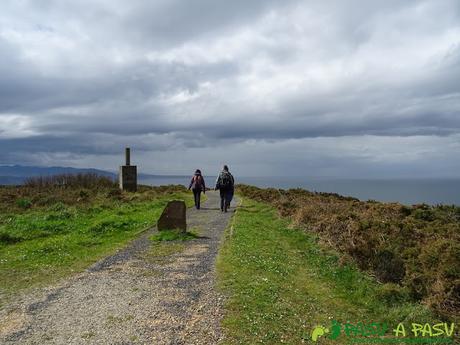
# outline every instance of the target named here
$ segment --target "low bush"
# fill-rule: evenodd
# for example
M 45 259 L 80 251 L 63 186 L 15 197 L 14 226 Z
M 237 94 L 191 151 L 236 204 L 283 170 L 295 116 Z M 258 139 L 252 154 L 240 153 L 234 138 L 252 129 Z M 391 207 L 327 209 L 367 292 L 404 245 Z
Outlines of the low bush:
M 317 234 L 325 244 L 336 249 L 344 256 L 355 261 L 361 269 L 369 271 L 382 283 L 393 283 L 407 289 L 409 295 L 414 299 L 427 304 L 441 316 L 447 318 L 458 317 L 460 313 L 460 207 L 445 205 L 431 206 L 423 204 L 410 207 L 395 203 L 384 203 L 373 201 L 363 202 L 354 198 L 342 197 L 335 194 L 317 193 L 296 189 L 286 190 L 264 189 L 240 184 L 237 191 L 242 195 L 258 201 L 267 202 L 275 206 L 281 216 L 290 218 L 296 226 Z
M 64 174 L 48 176 L 29 177 L 24 183 L 25 187 L 38 188 L 60 187 L 69 188 L 86 188 L 90 189 L 105 188 L 116 187 L 115 181 L 112 178 L 94 173 L 79 173 L 77 174 Z
M 32 202 L 28 199 L 24 198 L 19 198 L 21 199 L 17 199 L 16 202 L 17 206 L 23 209 L 27 209 L 31 207 L 32 206 Z
M 0 232 L 0 244 L 13 244 L 22 241 L 22 238 L 15 236 L 6 232 Z

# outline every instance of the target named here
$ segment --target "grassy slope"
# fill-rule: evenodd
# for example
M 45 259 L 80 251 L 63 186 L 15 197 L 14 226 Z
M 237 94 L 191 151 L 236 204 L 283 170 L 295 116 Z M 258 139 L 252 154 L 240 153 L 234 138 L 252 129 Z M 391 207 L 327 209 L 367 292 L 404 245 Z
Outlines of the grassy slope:
M 430 206 L 422 204 L 409 207 L 396 203 L 383 203 L 372 201 L 360 201 L 356 199 L 328 193 L 314 193 L 300 189 L 281 190 L 273 189 L 262 189 L 252 186 L 240 185 L 237 192 L 248 198 L 268 203 L 274 207 L 281 216 L 287 218 L 303 231 L 317 234 L 323 243 L 339 252 L 343 263 L 346 260 L 355 262 L 359 268 L 376 276 L 380 282 L 396 283 L 409 293 L 413 301 L 420 301 L 428 306 L 442 318 L 454 321 L 460 319 L 460 207 L 445 205 Z
M 339 266 L 337 255 L 319 248 L 317 239 L 308 233 L 290 228 L 287 221 L 279 218 L 273 208 L 265 204 L 245 199 L 243 207 L 237 211 L 232 229 L 227 230 L 226 237 L 218 258 L 217 266 L 220 286 L 228 296 L 226 316 L 223 321 L 224 330 L 227 336 L 226 344 L 278 344 L 282 343 L 293 344 L 308 343 L 311 330 L 317 325 L 330 326 L 332 318 L 343 322 L 371 321 L 386 322 L 392 327 L 399 322 L 429 322 L 433 317 L 425 306 L 408 302 L 404 293 L 388 284 L 384 285 L 377 284 L 373 279 L 351 266 Z M 334 340 L 322 339 L 321 343 L 345 343 L 344 337 Z
M 67 205 L 60 203 L 21 212 L 13 211 L 0 215 L 0 231 L 4 240 L 0 245 L 0 305 L 14 292 L 27 288 L 51 283 L 73 272 L 80 271 L 122 246 L 128 241 L 136 237 L 139 233 L 155 224 L 167 201 L 173 199 L 185 199 L 188 205 L 192 204 L 191 193 L 175 192 L 166 194 L 154 195 L 131 194 L 129 202 L 108 198 L 102 200 L 91 205 Z

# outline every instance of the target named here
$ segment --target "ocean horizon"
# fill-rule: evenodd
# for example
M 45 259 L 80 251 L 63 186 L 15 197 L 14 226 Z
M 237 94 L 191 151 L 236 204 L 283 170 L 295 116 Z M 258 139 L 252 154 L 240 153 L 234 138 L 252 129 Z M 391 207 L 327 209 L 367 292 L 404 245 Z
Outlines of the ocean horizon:
M 263 188 L 276 188 L 281 189 L 300 188 L 315 192 L 336 193 L 345 196 L 355 197 L 362 201 L 373 200 L 384 202 L 398 202 L 402 204 L 409 205 L 424 203 L 432 205 L 442 204 L 449 205 L 460 205 L 460 178 L 424 178 L 410 179 L 406 178 L 392 179 L 346 179 L 278 176 L 266 177 L 241 177 L 235 176 L 236 183 L 252 185 Z M 138 179 L 140 184 L 155 186 L 173 184 L 188 186 L 191 176 L 158 176 Z M 216 176 L 204 176 L 208 187 L 213 188 Z

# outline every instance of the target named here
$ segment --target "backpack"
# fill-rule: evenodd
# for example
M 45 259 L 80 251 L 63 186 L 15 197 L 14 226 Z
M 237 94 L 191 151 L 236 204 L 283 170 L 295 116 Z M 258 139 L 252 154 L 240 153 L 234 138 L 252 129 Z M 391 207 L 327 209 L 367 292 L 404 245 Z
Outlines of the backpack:
M 203 184 L 203 180 L 201 175 L 196 175 L 193 177 L 194 181 L 194 189 L 202 189 Z
M 232 187 L 233 184 L 230 173 L 227 172 L 223 172 L 221 175 L 221 177 L 220 186 L 225 189 L 226 188 Z

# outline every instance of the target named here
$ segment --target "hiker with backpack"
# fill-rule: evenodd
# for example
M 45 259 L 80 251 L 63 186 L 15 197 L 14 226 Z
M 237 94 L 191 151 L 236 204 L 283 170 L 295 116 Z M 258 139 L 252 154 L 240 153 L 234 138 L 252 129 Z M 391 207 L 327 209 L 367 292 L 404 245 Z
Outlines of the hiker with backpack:
M 230 205 L 230 203 L 233 197 L 234 191 L 234 179 L 232 175 L 229 171 L 228 165 L 224 165 L 222 171 L 219 175 L 216 181 L 215 190 L 219 190 L 221 199 L 220 203 L 220 207 L 222 212 L 226 212 Z
M 200 170 L 198 168 L 191 180 L 188 188 L 189 190 L 191 189 L 194 195 L 194 200 L 196 209 L 200 209 L 200 200 L 201 192 L 205 193 L 206 191 L 205 182 Z

